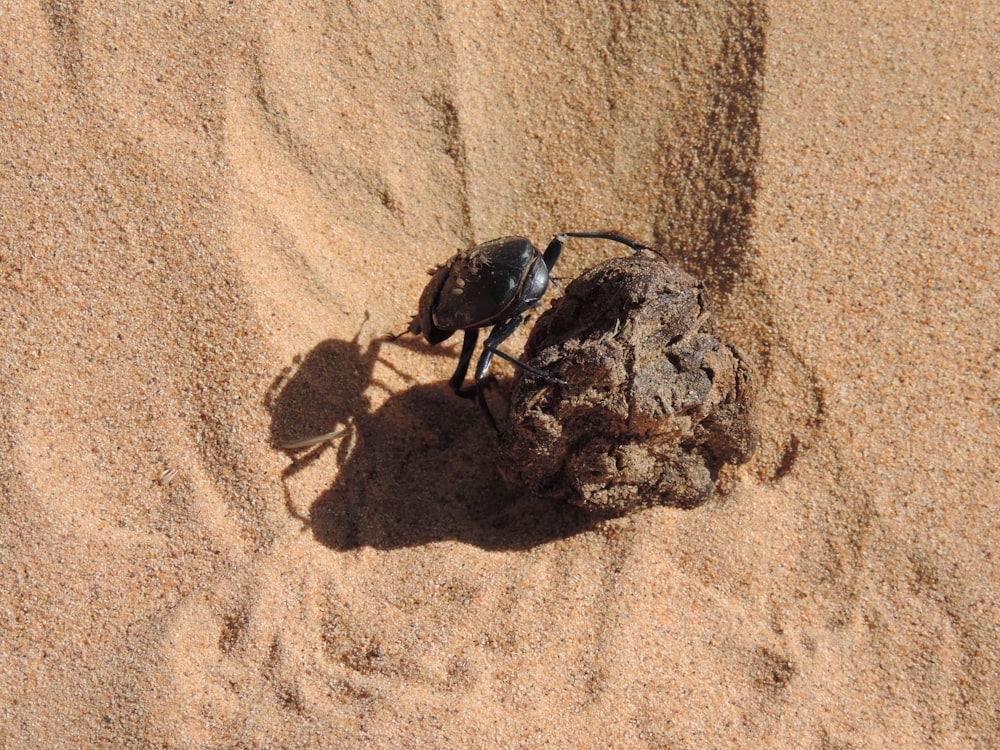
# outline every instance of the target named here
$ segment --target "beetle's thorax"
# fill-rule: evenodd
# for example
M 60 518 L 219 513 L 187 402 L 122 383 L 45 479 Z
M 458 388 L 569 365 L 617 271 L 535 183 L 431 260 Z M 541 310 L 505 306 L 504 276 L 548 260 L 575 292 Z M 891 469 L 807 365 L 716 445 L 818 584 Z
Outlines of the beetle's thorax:
M 464 330 L 499 324 L 511 319 L 535 303 L 547 284 L 547 271 L 539 253 L 527 239 L 522 237 L 506 237 L 489 241 L 463 251 L 452 258 L 435 292 L 436 296 L 432 305 L 432 323 L 437 329 Z

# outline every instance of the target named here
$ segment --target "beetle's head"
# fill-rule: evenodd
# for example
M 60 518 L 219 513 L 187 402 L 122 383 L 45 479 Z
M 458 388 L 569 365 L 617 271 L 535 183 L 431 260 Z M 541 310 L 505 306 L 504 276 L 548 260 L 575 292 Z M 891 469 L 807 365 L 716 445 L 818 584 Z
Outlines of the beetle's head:
M 415 335 L 420 335 L 423 331 L 421 321 L 421 317 L 418 313 L 417 315 L 413 316 L 408 328 L 408 333 Z

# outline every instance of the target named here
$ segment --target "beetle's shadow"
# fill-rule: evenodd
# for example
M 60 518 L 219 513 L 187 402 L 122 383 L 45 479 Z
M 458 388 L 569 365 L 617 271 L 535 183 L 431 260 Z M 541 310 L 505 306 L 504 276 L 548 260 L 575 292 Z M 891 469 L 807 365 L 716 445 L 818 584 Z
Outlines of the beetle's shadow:
M 487 549 L 523 549 L 584 531 L 594 524 L 582 510 L 566 504 L 535 497 L 506 486 L 495 465 L 496 435 L 475 403 L 457 398 L 444 383 L 412 387 L 388 400 L 372 414 L 365 393 L 379 351 L 375 342 L 364 352 L 355 341 L 326 340 L 276 379 L 265 402 L 272 415 L 271 439 L 275 444 L 333 430 L 335 425 L 354 422 L 349 436 L 291 455 L 294 460 L 283 473 L 284 479 L 313 463 L 332 446 L 338 447 L 338 471 L 333 484 L 311 503 L 307 524 L 318 541 L 333 549 L 346 550 L 368 547 L 390 549 L 421 545 L 436 541 L 457 540 Z
M 332 486 L 315 500 L 310 510 L 310 526 L 317 540 L 334 549 L 347 550 L 368 546 L 381 549 L 401 548 L 452 539 L 487 549 L 523 549 L 584 531 L 593 524 L 579 508 L 532 496 L 506 487 L 495 466 L 496 436 L 474 403 L 456 398 L 445 383 L 414 387 L 390 399 L 375 413 L 357 422 L 357 433 L 349 455 Z
M 369 408 L 364 393 L 377 353 L 377 347 L 374 343 L 366 352 L 362 352 L 355 341 L 351 342 L 330 339 L 320 343 L 305 356 L 299 356 L 275 378 L 265 398 L 265 405 L 271 414 L 271 442 L 275 447 L 307 436 L 328 432 Z

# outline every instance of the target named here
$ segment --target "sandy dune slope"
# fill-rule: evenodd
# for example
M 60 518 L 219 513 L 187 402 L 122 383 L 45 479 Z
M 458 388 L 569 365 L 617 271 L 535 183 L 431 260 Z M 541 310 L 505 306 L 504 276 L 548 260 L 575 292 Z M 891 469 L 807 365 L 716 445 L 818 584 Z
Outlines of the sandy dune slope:
M 146 3 L 11 1 L 0 14 L 0 353 L 0 744 L 4 747 L 747 747 L 992 747 L 1000 733 L 998 520 L 1000 433 L 999 79 L 995 7 L 991 2 L 855 4 L 738 1 L 601 3 Z M 495 466 L 496 438 L 478 410 L 446 389 L 458 349 L 383 336 L 406 329 L 430 269 L 464 246 L 515 233 L 542 245 L 557 231 L 617 229 L 647 241 L 708 284 L 723 333 L 756 360 L 762 376 L 762 445 L 751 463 L 726 473 L 715 499 L 695 509 L 655 508 L 603 523 L 503 484 Z M 568 279 L 621 247 L 571 239 L 556 274 Z M 275 444 L 346 425 L 348 436 L 291 456 Z

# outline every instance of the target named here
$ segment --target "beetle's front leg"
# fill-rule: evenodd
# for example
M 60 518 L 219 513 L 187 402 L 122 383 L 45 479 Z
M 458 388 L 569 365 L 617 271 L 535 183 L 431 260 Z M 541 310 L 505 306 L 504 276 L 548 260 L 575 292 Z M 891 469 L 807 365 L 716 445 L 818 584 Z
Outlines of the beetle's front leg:
M 458 396 L 477 400 L 486 409 L 481 397 L 481 384 L 495 355 L 513 362 L 516 366 L 527 367 L 505 353 L 496 348 L 510 337 L 523 320 L 523 316 L 517 315 L 511 319 L 494 327 L 484 342 L 483 350 L 477 363 L 474 379 L 476 384 L 465 388 L 460 387 L 468 367 L 469 361 L 466 355 L 466 348 L 469 343 L 470 334 L 472 334 L 472 346 L 474 346 L 478 333 L 475 329 L 466 331 L 466 338 L 459 363 L 459 367 L 452 379 L 451 384 Z M 471 357 L 471 348 L 467 355 Z
M 459 396 L 468 397 L 472 397 L 462 391 L 468 390 L 462 388 L 478 338 L 478 329 L 468 329 L 465 332 L 459 360 L 457 367 L 453 375 L 449 381 L 449 385 Z M 479 366 L 477 366 L 477 374 L 479 370 Z

